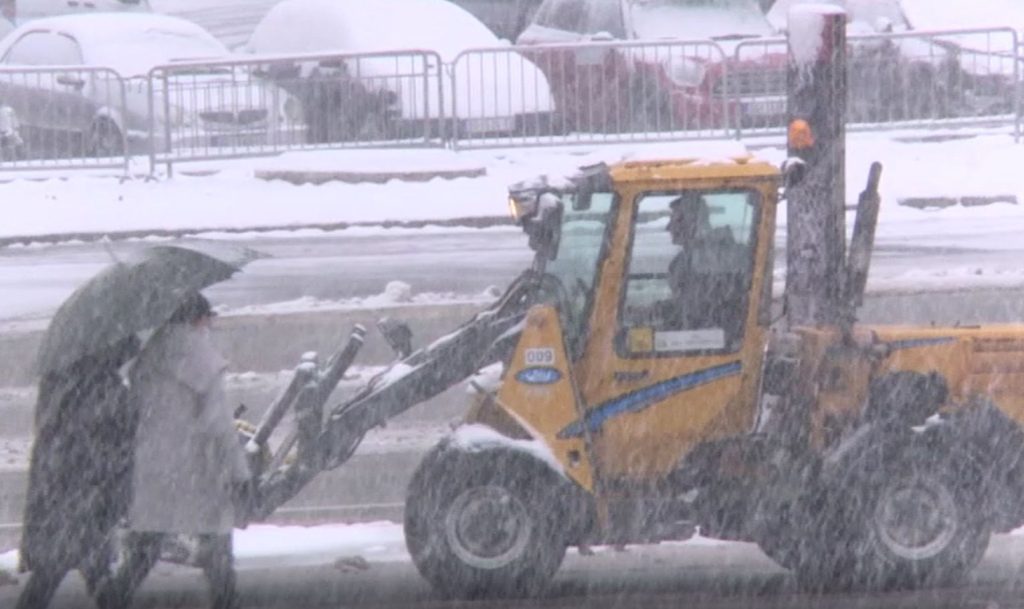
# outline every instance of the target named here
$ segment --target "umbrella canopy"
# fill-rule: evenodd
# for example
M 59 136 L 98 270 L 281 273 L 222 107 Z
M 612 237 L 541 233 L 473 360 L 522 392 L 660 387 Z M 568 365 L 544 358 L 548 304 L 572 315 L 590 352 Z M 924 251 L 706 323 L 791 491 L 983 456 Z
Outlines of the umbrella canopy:
M 37 370 L 42 373 L 64 369 L 83 357 L 104 349 L 133 334 L 161 325 L 169 319 L 187 294 L 229 278 L 246 262 L 257 256 L 252 253 L 229 260 L 190 248 L 163 245 L 148 247 L 126 261 L 116 262 L 78 288 L 59 308 L 50 323 L 41 345 L 37 361 Z

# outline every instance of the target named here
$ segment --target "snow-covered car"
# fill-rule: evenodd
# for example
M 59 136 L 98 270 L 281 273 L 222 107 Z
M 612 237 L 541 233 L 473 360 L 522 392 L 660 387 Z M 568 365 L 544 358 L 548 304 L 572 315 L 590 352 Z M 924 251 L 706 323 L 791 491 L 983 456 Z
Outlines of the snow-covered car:
M 257 79 L 240 78 L 228 68 L 194 62 L 230 59 L 231 55 L 223 45 L 194 23 L 168 16 L 131 13 L 69 15 L 33 20 L 17 28 L 0 43 L 0 106 L 10 107 L 20 128 L 26 157 L 117 156 L 128 150 L 147 150 L 151 140 L 158 151 L 166 151 L 171 146 L 204 146 L 261 144 L 282 134 L 274 132 L 287 105 L 288 95 Z M 152 108 L 147 76 L 156 66 L 174 66 L 152 81 Z
M 767 13 L 767 18 L 780 33 L 785 33 L 788 11 L 795 5 L 822 2 L 839 6 L 847 12 L 847 31 L 849 43 L 848 66 L 848 115 L 851 122 L 881 122 L 914 119 L 933 119 L 953 117 L 965 113 L 964 75 L 955 52 L 939 41 L 915 37 L 880 37 L 879 34 L 897 34 L 909 32 L 911 28 L 899 0 L 777 0 Z
M 741 60 L 733 59 L 736 48 L 743 41 L 765 37 L 775 33 L 755 0 L 545 0 L 528 28 L 518 38 L 519 45 L 540 45 L 531 57 L 547 72 L 561 107 L 572 127 L 584 130 L 705 128 L 726 126 L 733 116 L 749 126 L 781 121 L 785 114 L 786 49 L 756 49 Z M 615 41 L 637 41 L 648 45 L 613 45 L 586 50 L 558 44 Z M 713 40 L 722 53 L 705 45 L 669 46 L 674 42 Z
M 546 78 L 536 66 L 513 50 L 483 67 L 479 62 L 455 61 L 467 49 L 502 47 L 498 38 L 470 13 L 446 0 L 384 0 L 341 2 L 330 0 L 285 0 L 274 6 L 254 30 L 245 50 L 265 58 L 290 54 L 358 54 L 362 57 L 341 57 L 295 62 L 297 70 L 274 79 L 284 88 L 319 92 L 325 89 L 332 95 L 302 96 L 307 119 L 312 124 L 338 122 L 372 126 L 373 132 L 356 135 L 362 139 L 378 139 L 400 134 L 420 135 L 437 123 L 455 120 L 460 134 L 473 135 L 517 134 L 526 126 L 544 122 L 555 109 Z M 429 54 L 394 54 L 403 50 L 425 51 Z M 309 79 L 321 84 L 311 87 L 300 82 Z M 361 102 L 377 99 L 377 105 Z

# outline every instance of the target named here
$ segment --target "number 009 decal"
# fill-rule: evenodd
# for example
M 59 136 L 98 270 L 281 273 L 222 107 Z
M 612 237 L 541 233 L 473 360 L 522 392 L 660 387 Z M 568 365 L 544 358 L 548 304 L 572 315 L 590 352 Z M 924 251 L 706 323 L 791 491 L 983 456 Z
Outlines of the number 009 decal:
M 525 358 L 525 364 L 528 366 L 534 366 L 553 365 L 555 362 L 555 353 L 553 348 L 529 348 L 524 350 Z

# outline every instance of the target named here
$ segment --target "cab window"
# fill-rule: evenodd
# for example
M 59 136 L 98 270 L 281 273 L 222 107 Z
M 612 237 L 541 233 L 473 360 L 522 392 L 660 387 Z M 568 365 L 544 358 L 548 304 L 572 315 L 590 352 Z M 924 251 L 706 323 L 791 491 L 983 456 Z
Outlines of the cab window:
M 695 352 L 735 352 L 741 347 L 751 285 L 759 195 L 751 191 L 690 191 L 646 193 L 637 200 L 637 214 L 632 237 L 621 314 L 622 346 L 629 355 Z

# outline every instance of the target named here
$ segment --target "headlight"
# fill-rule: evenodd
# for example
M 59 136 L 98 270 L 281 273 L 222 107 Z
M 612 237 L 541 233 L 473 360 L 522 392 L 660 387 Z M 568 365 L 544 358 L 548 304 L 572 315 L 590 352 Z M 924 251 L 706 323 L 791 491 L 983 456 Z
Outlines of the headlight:
M 537 191 L 519 191 L 510 193 L 508 201 L 510 212 L 514 221 L 519 222 L 531 216 L 536 213 L 538 205 L 537 195 Z
M 676 58 L 669 61 L 665 67 L 666 74 L 676 86 L 695 88 L 700 86 L 706 75 L 706 68 L 702 62 L 689 58 Z

